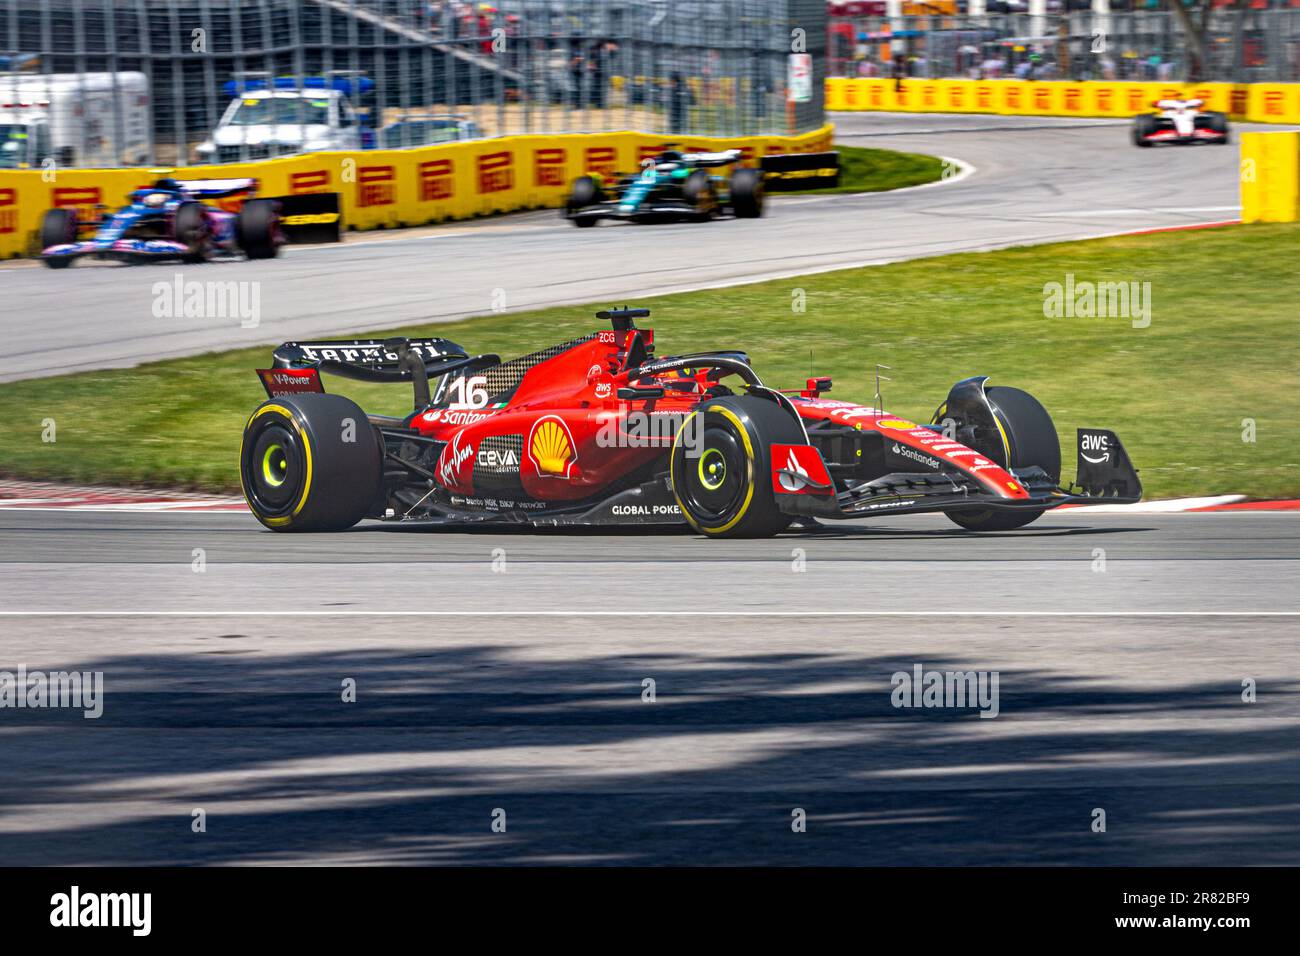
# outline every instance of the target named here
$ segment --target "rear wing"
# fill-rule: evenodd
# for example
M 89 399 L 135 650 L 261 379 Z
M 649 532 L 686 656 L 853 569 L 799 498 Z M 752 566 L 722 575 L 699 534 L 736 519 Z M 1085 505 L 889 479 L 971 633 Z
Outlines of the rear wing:
M 297 379 L 294 391 L 323 391 L 319 377 L 322 371 L 355 380 L 376 383 L 413 382 L 415 397 L 414 406 L 417 410 L 430 405 L 429 381 L 456 371 L 467 371 L 500 363 L 497 355 L 469 356 L 461 346 L 444 338 L 433 337 L 418 339 L 392 338 L 383 340 L 367 339 L 333 340 L 284 343 L 273 352 L 273 369 L 257 370 L 270 397 L 276 397 L 271 388 L 282 378 L 275 373 L 283 370 L 291 373 L 283 380 Z
M 723 150 L 725 151 L 685 153 L 681 158 L 685 162 L 701 168 L 726 166 L 738 162 L 742 157 L 742 151 L 738 149 Z
M 255 194 L 258 187 L 258 180 L 254 178 L 240 178 L 235 179 L 178 181 L 178 186 L 198 199 L 216 199 L 227 198 L 243 194 Z

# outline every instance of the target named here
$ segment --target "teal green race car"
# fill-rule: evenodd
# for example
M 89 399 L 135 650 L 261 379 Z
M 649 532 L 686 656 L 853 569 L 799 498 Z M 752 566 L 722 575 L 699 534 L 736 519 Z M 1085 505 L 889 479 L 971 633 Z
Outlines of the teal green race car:
M 708 221 L 720 214 L 730 214 L 737 218 L 759 218 L 764 212 L 763 170 L 734 165 L 742 159 L 739 149 L 716 152 L 684 153 L 670 149 L 646 161 L 640 173 L 617 176 L 609 187 L 598 177 L 586 174 L 575 181 L 562 214 L 578 227 L 591 227 L 604 218 L 636 222 Z M 713 174 L 709 170 L 727 166 L 734 166 L 729 178 Z

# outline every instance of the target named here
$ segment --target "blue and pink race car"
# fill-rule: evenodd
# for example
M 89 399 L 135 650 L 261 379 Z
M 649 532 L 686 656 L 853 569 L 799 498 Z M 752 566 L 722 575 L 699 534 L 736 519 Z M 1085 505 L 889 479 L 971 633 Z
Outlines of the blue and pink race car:
M 175 260 L 196 263 L 217 255 L 243 254 L 250 259 L 274 258 L 285 239 L 281 229 L 278 203 L 272 199 L 256 199 L 257 180 L 245 179 L 180 181 L 163 177 L 148 187 L 131 192 L 128 204 L 115 213 L 92 220 L 80 220 L 75 209 L 57 208 L 46 211 L 41 228 L 42 261 L 51 268 L 64 268 L 80 257 L 136 262 L 158 260 Z M 208 202 L 243 199 L 235 213 L 212 205 Z

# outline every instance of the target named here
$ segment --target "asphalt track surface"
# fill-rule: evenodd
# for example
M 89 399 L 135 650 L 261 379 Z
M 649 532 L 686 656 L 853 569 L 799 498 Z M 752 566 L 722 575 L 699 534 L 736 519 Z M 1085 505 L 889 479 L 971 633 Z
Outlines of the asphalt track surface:
M 1019 532 L 977 536 L 958 531 L 937 515 L 829 525 L 767 541 L 714 543 L 686 534 L 435 532 L 418 526 L 367 525 L 342 535 L 284 536 L 234 514 L 0 511 L 0 669 L 103 671 L 106 701 L 98 721 L 74 709 L 0 709 L 0 846 L 6 863 L 1300 864 L 1300 517 L 1275 513 L 1093 515 L 1060 511 Z M 247 269 L 277 271 L 309 298 L 297 318 L 254 332 L 264 340 L 377 326 L 427 313 L 434 285 L 449 316 L 477 309 L 467 291 L 429 273 L 429 258 L 451 256 L 463 287 L 481 256 L 516 256 L 497 268 L 521 288 L 513 307 L 875 259 L 1235 217 L 1235 149 L 1135 150 L 1117 124 L 995 120 L 987 117 L 841 117 L 846 139 L 937 153 L 973 162 L 979 172 L 957 183 L 885 197 L 786 200 L 756 224 L 576 231 L 546 215 L 436 231 L 427 239 L 366 239 L 334 250 L 292 250 L 282 263 L 211 267 L 244 279 Z M 228 329 L 159 334 L 121 304 L 154 270 L 5 268 L 5 333 L 49 349 L 58 340 L 59 361 L 101 364 L 231 344 Z M 891 676 L 914 669 L 999 673 L 998 717 L 981 719 L 976 708 L 894 708 Z M 637 271 L 637 257 L 687 234 L 710 249 L 696 273 Z M 6 358 L 5 375 L 47 371 L 54 351 Z M 121 311 L 116 323 L 96 324 L 86 302 Z M 627 269 L 590 268 L 597 249 Z M 807 812 L 807 833 L 791 832 L 792 810 Z M 192 812 L 204 809 L 208 832 L 191 832 Z M 37 336 L 14 316 L 42 314 Z M 506 833 L 492 833 L 494 810 L 506 811 Z M 356 703 L 343 703 L 344 680 L 356 680 Z M 1256 701 L 1242 701 L 1242 681 L 1254 681 Z M 655 701 L 643 701 L 645 680 L 655 681 Z
M 548 211 L 410 232 L 356 234 L 343 245 L 289 248 L 278 261 L 142 267 L 86 262 L 56 273 L 29 261 L 0 267 L 1 381 L 252 345 L 450 320 L 489 312 L 499 304 L 512 311 L 559 304 L 640 302 L 657 294 L 878 262 L 1019 244 L 1092 237 L 1125 230 L 1235 219 L 1238 215 L 1237 148 L 1215 146 L 1139 149 L 1130 144 L 1128 122 L 999 117 L 886 114 L 837 114 L 840 142 L 951 156 L 977 170 L 959 181 L 899 193 L 779 198 L 763 220 L 654 226 L 608 224 L 580 231 Z M 239 319 L 157 318 L 153 312 L 155 285 L 180 275 L 189 280 L 259 282 L 257 327 L 242 328 Z
M 1050 515 L 1024 531 L 972 537 L 935 516 L 856 522 L 760 542 L 711 542 L 685 534 L 458 534 L 371 526 L 339 535 L 287 536 L 262 532 L 250 516 L 0 511 L 2 669 L 103 671 L 105 712 L 97 721 L 68 710 L 0 710 L 0 760 L 19 771 L 0 775 L 0 840 L 8 863 L 232 863 L 961 864 L 1294 864 L 1300 861 L 1299 593 L 1300 519 L 1288 514 Z M 973 708 L 894 708 L 892 674 L 922 670 L 998 672 L 998 717 L 983 720 Z M 202 808 L 208 832 L 191 833 L 191 812 Z M 807 833 L 791 832 L 794 809 L 807 812 Z M 341 702 L 344 680 L 357 681 L 357 702 Z M 490 832 L 494 810 L 506 811 L 507 832 Z M 1095 809 L 1106 811 L 1107 832 L 1092 832 Z M 1241 700 L 1245 679 L 1255 681 L 1256 702 Z M 655 701 L 643 701 L 644 680 L 655 681 Z

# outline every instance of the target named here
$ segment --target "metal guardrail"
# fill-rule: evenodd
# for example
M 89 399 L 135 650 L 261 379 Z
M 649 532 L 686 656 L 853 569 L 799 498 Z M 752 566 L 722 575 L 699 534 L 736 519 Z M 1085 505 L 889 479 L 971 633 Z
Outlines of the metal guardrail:
M 883 16 L 831 17 L 828 28 L 828 75 L 846 77 L 907 75 L 928 78 L 987 78 L 1026 75 L 1034 79 L 1184 81 L 1191 79 L 1186 41 L 1174 16 L 1166 11 L 1094 13 L 1086 10 L 1038 15 L 1017 14 L 905 16 L 892 20 Z M 1197 81 L 1262 82 L 1300 82 L 1300 9 L 1216 9 L 1206 34 L 1206 62 Z
M 0 168 L 16 165 L 18 155 L 55 155 L 61 165 L 151 165 L 253 159 L 302 149 L 304 137 L 337 148 L 419 145 L 470 136 L 638 129 L 668 135 L 723 136 L 806 131 L 821 126 L 826 8 L 822 0 L 496 0 L 491 5 L 443 0 L 0 0 Z M 785 92 L 793 26 L 802 27 L 817 63 L 814 99 L 791 109 Z M 286 101 L 249 105 L 246 115 L 268 123 L 238 122 L 237 99 Z M 348 89 L 329 86 L 343 76 L 366 80 Z M 283 135 L 267 136 L 263 125 L 279 127 Z M 302 128 L 323 117 L 325 130 Z M 46 109 L 44 129 L 31 116 Z M 28 135 L 27 146 L 3 136 Z M 317 96 L 311 82 L 323 81 Z

